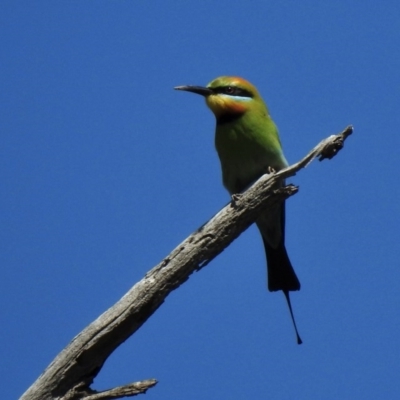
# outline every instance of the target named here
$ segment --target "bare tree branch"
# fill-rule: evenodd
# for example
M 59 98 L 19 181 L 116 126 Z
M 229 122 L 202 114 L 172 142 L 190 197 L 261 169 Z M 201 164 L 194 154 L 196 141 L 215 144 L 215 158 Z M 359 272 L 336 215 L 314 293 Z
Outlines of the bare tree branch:
M 150 388 L 156 385 L 157 381 L 155 379 L 145 380 L 146 381 L 137 382 L 122 386 L 116 387 L 116 388 L 100 392 L 95 391 L 83 386 L 82 384 L 69 391 L 67 395 L 62 399 L 69 400 L 80 399 L 84 398 L 86 400 L 108 400 L 117 399 L 125 397 L 132 397 L 138 394 L 144 393 Z
M 22 396 L 20 400 L 80 399 L 93 400 L 113 399 L 133 396 L 144 392 L 158 382 L 153 379 L 139 382 L 101 392 L 93 391 L 90 386 L 106 360 L 116 348 L 141 327 L 145 322 L 161 305 L 169 294 L 187 280 L 192 273 L 201 269 L 220 253 L 234 240 L 255 221 L 260 211 L 295 194 L 299 189 L 292 184 L 276 189 L 276 183 L 282 179 L 294 175 L 317 157 L 321 160 L 333 157 L 341 149 L 346 138 L 354 131 L 350 125 L 340 134 L 331 136 L 324 140 L 313 149 L 299 162 L 279 172 L 263 176 L 245 192 L 235 198 L 209 221 L 193 233 L 156 266 L 147 273 L 144 278 L 133 286 L 117 303 L 105 312 L 75 337 L 65 349 L 58 355 L 37 380 Z

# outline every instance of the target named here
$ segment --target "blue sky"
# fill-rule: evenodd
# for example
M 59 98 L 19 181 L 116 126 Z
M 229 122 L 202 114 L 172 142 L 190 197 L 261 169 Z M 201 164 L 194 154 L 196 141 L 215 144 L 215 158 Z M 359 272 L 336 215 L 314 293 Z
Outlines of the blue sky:
M 291 299 L 304 345 L 298 347 L 283 294 L 266 291 L 265 256 L 258 232 L 253 226 L 210 264 L 173 293 L 151 319 L 112 355 L 92 386 L 99 390 L 147 378 L 158 378 L 159 384 L 145 395 L 147 399 L 355 399 L 398 398 L 400 387 L 398 373 L 400 366 L 399 270 L 398 261 L 399 189 L 394 182 L 399 170 L 400 6 L 398 2 L 303 1 L 299 2 L 178 1 L 173 4 L 161 1 L 2 1 L 0 8 L 0 114 L 1 303 L 0 366 L 4 399 L 19 397 L 72 338 L 127 291 L 178 244 L 225 205 L 229 198 L 221 183 L 219 164 L 213 145 L 214 119 L 201 97 L 172 90 L 173 86 L 187 84 L 203 85 L 220 75 L 244 76 L 259 88 L 279 129 L 288 162 L 296 162 L 323 138 L 353 124 L 356 132 L 345 143 L 345 148 L 333 161 L 315 162 L 291 180 L 301 191 L 287 202 L 287 249 L 303 286 Z

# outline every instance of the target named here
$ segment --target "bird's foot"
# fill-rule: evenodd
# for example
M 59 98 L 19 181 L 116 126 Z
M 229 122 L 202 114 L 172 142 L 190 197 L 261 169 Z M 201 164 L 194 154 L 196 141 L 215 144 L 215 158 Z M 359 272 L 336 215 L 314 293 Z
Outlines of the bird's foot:
M 276 171 L 273 167 L 269 166 L 267 169 L 267 173 L 270 174 L 274 174 Z
M 231 195 L 232 205 L 233 206 L 235 207 L 242 196 L 242 194 L 238 193 Z

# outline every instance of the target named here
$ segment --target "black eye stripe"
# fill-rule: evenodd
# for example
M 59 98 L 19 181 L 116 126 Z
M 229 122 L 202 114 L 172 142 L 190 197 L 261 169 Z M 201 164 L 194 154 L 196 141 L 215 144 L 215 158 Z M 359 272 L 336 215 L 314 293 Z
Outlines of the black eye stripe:
M 234 96 L 248 97 L 251 98 L 253 97 L 253 94 L 247 90 L 239 87 L 231 86 L 219 86 L 221 87 L 212 88 L 213 92 L 219 94 L 224 94 Z

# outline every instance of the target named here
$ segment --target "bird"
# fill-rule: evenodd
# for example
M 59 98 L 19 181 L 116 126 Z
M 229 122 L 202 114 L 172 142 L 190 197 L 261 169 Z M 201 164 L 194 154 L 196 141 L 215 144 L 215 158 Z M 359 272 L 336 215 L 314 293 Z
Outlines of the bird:
M 216 119 L 215 140 L 215 145 L 221 165 L 223 184 L 230 194 L 234 196 L 243 192 L 264 174 L 283 169 L 289 165 L 284 155 L 277 127 L 272 119 L 266 104 L 255 86 L 245 79 L 235 76 L 220 76 L 205 86 L 177 86 L 173 89 L 195 93 L 204 97 L 207 105 L 213 113 Z M 267 208 L 257 217 L 256 224 L 260 232 L 264 244 L 267 261 L 268 290 L 272 292 L 282 290 L 287 302 L 296 335 L 297 343 L 302 343 L 294 317 L 289 292 L 300 290 L 300 282 L 293 268 L 285 247 L 285 202 Z M 282 179 L 280 186 L 286 184 Z
M 232 197 L 243 192 L 264 174 L 280 170 L 287 167 L 288 163 L 283 153 L 277 127 L 271 117 L 267 106 L 256 87 L 248 81 L 240 77 L 234 76 L 222 76 L 212 80 L 207 86 L 175 86 L 175 90 L 191 92 L 203 96 L 209 109 L 213 112 L 216 120 L 215 139 L 215 145 L 221 165 L 223 184 Z M 302 343 L 295 321 L 290 300 L 289 292 L 300 290 L 300 282 L 293 268 L 285 247 L 285 202 L 278 204 L 263 210 L 256 220 L 256 224 L 261 234 L 265 249 L 267 262 L 268 291 L 277 291 L 282 290 L 286 299 L 295 331 L 298 345 Z M 284 179 L 279 185 L 284 185 Z

